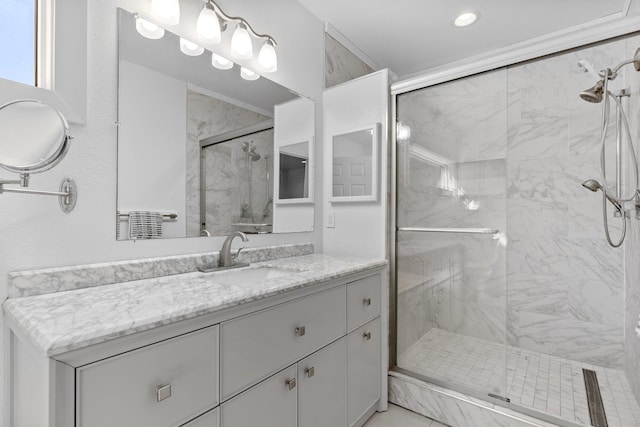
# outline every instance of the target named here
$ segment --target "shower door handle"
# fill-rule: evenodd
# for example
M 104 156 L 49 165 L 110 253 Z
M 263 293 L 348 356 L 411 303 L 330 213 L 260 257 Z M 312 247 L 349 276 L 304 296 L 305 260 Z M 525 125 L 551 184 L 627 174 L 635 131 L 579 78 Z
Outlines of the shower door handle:
M 398 227 L 396 231 L 413 232 L 443 233 L 471 234 L 485 234 L 492 235 L 500 233 L 500 230 L 496 229 L 484 228 L 433 228 L 411 227 Z

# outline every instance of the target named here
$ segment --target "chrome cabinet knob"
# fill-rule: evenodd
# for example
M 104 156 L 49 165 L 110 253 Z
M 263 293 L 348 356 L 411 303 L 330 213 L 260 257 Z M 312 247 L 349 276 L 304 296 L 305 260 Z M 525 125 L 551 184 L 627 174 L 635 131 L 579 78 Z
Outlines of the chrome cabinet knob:
M 289 390 L 293 390 L 296 386 L 296 380 L 295 378 L 291 378 L 286 381 L 286 384 Z
M 364 333 L 363 334 L 363 338 L 368 341 L 369 340 L 371 339 L 371 332 L 366 332 Z
M 156 388 L 156 392 L 157 402 L 160 402 L 170 397 L 171 397 L 171 384 L 167 384 L 165 385 L 157 386 Z
M 306 333 L 306 328 L 303 326 L 299 327 L 297 327 L 295 328 L 295 332 L 296 336 L 300 336 L 300 337 L 305 335 Z
M 366 306 L 370 306 L 371 304 L 371 298 L 366 298 L 364 299 L 363 300 L 363 305 Z
M 310 378 L 314 376 L 315 374 L 315 368 L 313 367 L 309 367 L 311 368 L 305 368 L 305 371 L 304 371 L 307 377 Z

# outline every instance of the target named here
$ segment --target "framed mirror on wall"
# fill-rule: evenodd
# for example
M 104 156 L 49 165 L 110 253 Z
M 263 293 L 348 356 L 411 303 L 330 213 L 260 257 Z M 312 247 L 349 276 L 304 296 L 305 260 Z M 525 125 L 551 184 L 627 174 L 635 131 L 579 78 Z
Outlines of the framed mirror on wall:
M 329 201 L 333 203 L 340 202 L 374 202 L 378 200 L 379 160 L 379 137 L 380 127 L 379 123 L 368 125 L 348 130 L 339 134 L 333 135 L 329 150 L 329 157 L 332 162 L 333 169 L 332 180 L 332 192 Z
M 227 235 L 233 231 L 252 233 L 313 231 L 313 207 L 305 211 L 306 219 L 285 227 L 277 225 L 287 222 L 294 209 L 284 206 L 278 209 L 274 208 L 276 147 L 283 145 L 279 141 L 299 140 L 302 128 L 307 141 L 313 137 L 315 103 L 263 77 L 251 82 L 240 77 L 239 66 L 232 63 L 230 69 L 217 69 L 212 64 L 212 53 L 208 51 L 196 56 L 184 55 L 180 48 L 180 37 L 166 30 L 160 39 L 145 38 L 136 31 L 136 19 L 132 13 L 119 9 L 118 170 L 118 185 L 116 223 L 118 240 L 130 239 Z
M 276 196 L 276 204 L 282 204 L 305 203 L 313 203 L 313 173 L 310 168 L 313 163 L 313 138 L 306 141 L 292 143 L 288 143 L 278 146 L 278 154 L 276 157 L 275 169 L 279 172 L 275 175 L 276 182 L 275 187 L 277 189 Z

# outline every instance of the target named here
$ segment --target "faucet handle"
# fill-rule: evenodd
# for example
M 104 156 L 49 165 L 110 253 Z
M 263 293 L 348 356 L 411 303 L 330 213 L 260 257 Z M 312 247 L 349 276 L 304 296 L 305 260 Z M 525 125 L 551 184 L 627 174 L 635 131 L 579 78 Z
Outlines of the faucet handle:
M 235 254 L 236 255 L 232 255 L 232 259 L 234 260 L 237 259 L 240 254 L 240 253 L 243 249 L 243 247 L 240 247 Z

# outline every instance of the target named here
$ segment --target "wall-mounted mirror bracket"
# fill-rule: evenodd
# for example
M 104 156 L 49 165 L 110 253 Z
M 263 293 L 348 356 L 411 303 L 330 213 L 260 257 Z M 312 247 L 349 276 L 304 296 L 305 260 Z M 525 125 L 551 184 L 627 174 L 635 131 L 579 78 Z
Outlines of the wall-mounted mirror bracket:
M 45 195 L 58 196 L 61 209 L 63 212 L 68 213 L 72 211 L 75 207 L 77 199 L 77 187 L 75 181 L 69 177 L 64 178 L 61 182 L 60 187 L 60 191 L 50 191 L 36 190 L 25 188 L 23 187 L 28 187 L 29 181 L 29 174 L 22 174 L 20 180 L 8 180 L 0 179 L 0 194 L 7 193 L 17 193 L 39 195 Z M 4 186 L 8 184 L 19 184 L 22 188 L 8 188 Z

